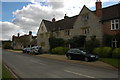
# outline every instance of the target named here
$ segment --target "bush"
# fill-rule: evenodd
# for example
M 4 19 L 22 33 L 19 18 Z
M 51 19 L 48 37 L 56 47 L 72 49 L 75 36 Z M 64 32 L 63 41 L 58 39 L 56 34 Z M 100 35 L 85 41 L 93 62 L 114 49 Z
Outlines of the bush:
M 112 54 L 111 56 L 112 52 L 112 48 L 110 47 L 103 47 L 102 50 L 102 56 L 105 57 L 112 57 Z
M 57 54 L 61 55 L 65 54 L 68 50 L 68 48 L 61 47 L 58 47 L 54 48 L 51 50 L 52 54 Z
M 98 55 L 100 57 L 105 57 L 103 58 L 110 57 L 111 57 L 112 48 L 110 47 L 98 47 L 100 48 L 95 48 L 93 51 L 93 53 Z
M 98 56 L 101 52 L 101 48 L 94 48 L 93 53 L 97 54 Z
M 56 47 L 63 46 L 64 46 L 65 41 L 63 40 L 65 39 L 60 38 L 50 37 L 49 40 L 50 50 Z
M 2 45 L 3 49 L 12 49 L 11 44 L 12 43 L 5 43 Z
M 112 57 L 115 58 L 120 58 L 120 48 L 115 48 L 112 52 Z
M 79 48 L 84 46 L 86 40 L 86 36 L 82 35 L 78 35 L 80 36 L 75 36 L 70 39 L 68 39 L 68 44 L 72 45 L 71 46 L 71 48 Z
M 94 48 L 99 47 L 100 43 L 100 41 L 96 39 L 96 36 L 91 36 L 91 40 L 86 41 L 85 48 L 87 51 L 92 52 Z

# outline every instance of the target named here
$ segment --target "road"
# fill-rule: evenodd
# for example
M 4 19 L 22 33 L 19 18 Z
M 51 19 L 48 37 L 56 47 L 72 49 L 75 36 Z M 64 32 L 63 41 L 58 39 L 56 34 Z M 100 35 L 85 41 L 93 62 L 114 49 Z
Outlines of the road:
M 87 66 L 82 64 L 78 64 L 67 62 L 65 62 L 57 60 L 50 59 L 36 56 L 27 54 L 19 53 L 12 52 L 3 50 L 3 53 L 2 51 L 3 56 L 2 58 L 4 63 L 8 65 L 19 77 L 24 78 L 118 78 L 118 71 L 116 70 L 101 68 L 91 66 Z

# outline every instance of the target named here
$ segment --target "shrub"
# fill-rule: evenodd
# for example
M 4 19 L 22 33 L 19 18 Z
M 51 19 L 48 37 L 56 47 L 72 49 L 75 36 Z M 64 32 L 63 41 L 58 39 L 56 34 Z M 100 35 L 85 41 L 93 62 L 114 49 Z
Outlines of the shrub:
M 50 50 L 56 47 L 63 46 L 64 46 L 65 41 L 63 40 L 65 39 L 60 38 L 50 37 L 49 40 Z
M 100 48 L 96 48 L 93 50 L 93 54 L 94 53 L 101 57 L 111 57 L 112 48 L 110 47 L 98 47 Z
M 72 45 L 71 46 L 71 48 L 79 48 L 84 46 L 86 40 L 86 36 L 82 35 L 78 35 L 80 36 L 75 36 L 70 39 L 68 39 L 68 44 Z
M 120 58 L 120 48 L 115 48 L 112 52 L 112 57 L 115 58 Z
M 57 54 L 62 55 L 66 53 L 68 49 L 68 48 L 61 47 L 58 47 L 54 48 L 51 50 L 52 54 Z
M 94 48 L 93 53 L 99 55 L 97 56 L 102 56 L 100 55 L 101 53 L 101 49 L 103 48 L 98 47 L 100 48 Z
M 96 36 L 91 36 L 91 39 L 87 41 L 86 40 L 85 48 L 87 51 L 92 52 L 94 48 L 99 47 L 100 43 L 100 41 L 96 39 Z M 91 47 L 91 45 L 92 45 L 92 46 Z
M 112 52 L 112 48 L 110 47 L 103 47 L 102 50 L 102 57 L 111 57 L 112 55 L 111 56 Z

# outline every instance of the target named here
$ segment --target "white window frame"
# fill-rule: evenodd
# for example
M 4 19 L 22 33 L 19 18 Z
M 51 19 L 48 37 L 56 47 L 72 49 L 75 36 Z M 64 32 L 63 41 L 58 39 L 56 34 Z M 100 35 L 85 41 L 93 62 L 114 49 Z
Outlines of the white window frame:
M 114 19 L 115 20 L 111 20 L 111 30 L 116 30 L 120 29 L 119 24 L 119 19 Z M 116 24 L 118 24 L 118 29 L 116 25 Z M 114 29 L 113 27 L 114 24 Z M 117 22 L 115 21 L 117 20 Z
M 113 47 L 117 48 L 118 44 L 117 45 L 118 41 L 116 39 L 112 39 L 112 45 L 111 43 L 112 47 Z M 115 46 L 114 47 L 114 45 L 115 45 Z

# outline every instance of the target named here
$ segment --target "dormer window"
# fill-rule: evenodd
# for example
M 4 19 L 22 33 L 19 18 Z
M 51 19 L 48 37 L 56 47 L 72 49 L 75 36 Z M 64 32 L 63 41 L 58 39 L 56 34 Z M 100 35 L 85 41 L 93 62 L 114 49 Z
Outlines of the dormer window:
M 114 19 L 116 20 L 111 20 L 111 30 L 118 30 L 119 28 L 119 19 Z

